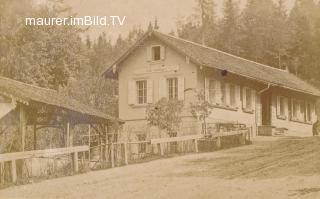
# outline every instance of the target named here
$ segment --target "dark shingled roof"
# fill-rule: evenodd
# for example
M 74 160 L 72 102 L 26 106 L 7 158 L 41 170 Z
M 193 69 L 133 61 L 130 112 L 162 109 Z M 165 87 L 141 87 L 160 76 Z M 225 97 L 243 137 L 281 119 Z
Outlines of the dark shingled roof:
M 183 39 L 168 35 L 155 31 L 151 32 L 147 32 L 145 36 L 144 36 L 126 52 L 110 65 L 108 67 L 107 71 L 104 73 L 106 77 L 111 77 L 113 72 L 113 65 L 117 64 L 124 60 L 126 56 L 130 54 L 135 47 L 142 43 L 148 36 L 153 36 L 179 52 L 189 57 L 191 61 L 197 64 L 222 70 L 226 70 L 232 73 L 276 86 L 282 87 L 293 90 L 317 96 L 320 96 L 320 91 L 316 88 L 294 75 L 284 70 L 278 69 L 239 57 L 211 48 L 192 42 Z
M 51 89 L 44 88 L 28 84 L 0 76 L 0 94 L 13 98 L 19 102 L 26 104 L 29 104 L 33 102 L 45 104 L 54 106 L 76 112 L 87 116 L 104 120 L 118 120 L 110 116 L 95 109 L 81 103 L 67 96 L 60 94 L 56 91 Z

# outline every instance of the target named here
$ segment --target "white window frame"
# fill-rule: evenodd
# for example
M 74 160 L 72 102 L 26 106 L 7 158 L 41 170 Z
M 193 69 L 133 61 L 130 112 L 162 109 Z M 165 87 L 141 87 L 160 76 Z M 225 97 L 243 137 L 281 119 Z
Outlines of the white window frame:
M 229 86 L 229 102 L 227 102 L 230 107 L 235 108 L 237 107 L 237 89 L 235 84 L 230 83 Z M 233 86 L 233 100 L 232 97 L 232 89 L 231 89 Z
M 208 79 L 208 84 L 209 82 L 208 89 L 208 98 L 209 102 L 213 104 L 216 103 L 217 92 L 216 89 L 216 80 L 214 79 Z M 212 84 L 213 82 L 213 86 L 212 88 Z
M 147 95 L 148 89 L 147 85 L 148 87 L 148 81 L 145 79 L 140 79 L 142 80 L 137 80 L 135 81 L 136 87 L 136 101 L 138 105 L 143 105 L 147 104 L 147 100 L 148 96 Z M 144 83 L 143 88 L 140 90 L 142 90 L 142 94 L 141 99 L 142 97 L 142 103 L 140 103 L 139 88 L 138 82 L 139 83 L 140 82 Z
M 221 105 L 226 106 L 228 105 L 227 96 L 227 83 L 224 81 L 220 81 L 220 97 Z M 222 88 L 223 86 L 224 88 L 224 89 Z
M 276 109 L 277 109 L 276 111 L 278 120 L 279 119 L 283 119 L 283 120 L 287 119 L 287 111 L 286 109 L 288 108 L 286 104 L 288 104 L 288 98 L 284 96 L 277 96 Z
M 313 120 L 313 114 L 312 116 L 313 112 L 313 105 L 312 103 L 307 101 L 305 104 L 305 121 L 309 123 L 311 123 Z M 308 109 L 309 106 L 309 111 Z
M 176 99 L 176 101 L 179 97 L 179 78 L 177 77 L 169 77 L 166 79 L 167 87 L 167 99 L 172 100 L 172 99 Z M 176 81 L 175 84 L 175 85 L 170 86 L 170 81 L 172 80 Z M 171 88 L 172 90 L 173 88 L 172 93 L 172 97 L 170 97 Z
M 254 110 L 253 97 L 254 97 L 253 94 L 252 89 L 248 87 L 243 87 L 242 92 L 242 107 L 245 112 L 252 112 Z M 250 94 L 250 99 L 247 99 L 247 92 L 251 93 Z M 248 107 L 248 100 L 250 103 L 250 107 Z
M 298 120 L 300 108 L 300 103 L 298 99 L 294 98 L 292 98 L 291 103 L 291 118 L 294 120 Z M 295 112 L 294 110 L 295 108 Z

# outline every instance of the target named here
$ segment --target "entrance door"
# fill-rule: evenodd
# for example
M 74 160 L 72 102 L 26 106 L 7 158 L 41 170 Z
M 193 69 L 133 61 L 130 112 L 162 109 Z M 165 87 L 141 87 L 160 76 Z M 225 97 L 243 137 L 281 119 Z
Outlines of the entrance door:
M 271 93 L 267 92 L 262 94 L 261 93 L 261 97 L 262 113 L 262 125 L 271 125 Z

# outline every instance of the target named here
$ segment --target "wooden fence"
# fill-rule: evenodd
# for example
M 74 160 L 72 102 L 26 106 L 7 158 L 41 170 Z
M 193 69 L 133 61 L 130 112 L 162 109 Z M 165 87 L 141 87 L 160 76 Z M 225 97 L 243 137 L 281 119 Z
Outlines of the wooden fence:
M 78 153 L 82 152 L 84 153 L 89 151 L 89 147 L 87 146 L 77 146 L 75 147 L 59 148 L 43 150 L 28 151 L 22 152 L 8 153 L 4 154 L 0 154 L 0 181 L 2 184 L 6 182 L 4 178 L 5 174 L 5 163 L 10 163 L 10 172 L 11 180 L 14 184 L 17 180 L 17 168 L 16 164 L 17 160 L 25 160 L 35 158 L 47 158 L 56 156 L 61 155 L 72 155 L 73 164 L 72 162 L 74 172 L 78 172 L 79 168 L 79 162 Z
M 152 139 L 149 141 L 125 142 L 109 143 L 102 145 L 91 147 L 91 157 L 99 157 L 91 160 L 96 165 L 102 165 L 103 168 L 110 167 L 120 166 L 155 158 L 170 154 L 187 153 L 195 152 L 195 153 L 199 152 L 199 141 L 210 141 L 215 143 L 215 148 L 219 149 L 223 146 L 221 140 L 231 136 L 236 139 L 238 144 L 243 145 L 250 139 L 250 128 L 240 130 L 216 133 L 209 136 L 197 135 Z M 92 150 L 97 149 L 99 150 Z
M 91 147 L 87 146 L 81 146 L 62 148 L 43 150 L 29 151 L 13 153 L 0 154 L 0 181 L 2 185 L 5 181 L 4 176 L 6 170 L 4 166 L 5 164 L 11 168 L 7 170 L 7 175 L 10 175 L 11 182 L 15 183 L 17 180 L 17 170 L 16 161 L 38 158 L 48 158 L 60 155 L 67 155 L 68 157 L 72 156 L 72 168 L 74 173 L 79 172 L 79 152 L 81 155 L 81 162 L 89 163 L 88 167 L 92 169 L 99 168 L 110 168 L 118 166 L 127 165 L 133 163 L 160 158 L 165 155 L 183 153 L 195 153 L 199 152 L 199 144 L 203 144 L 203 141 L 208 141 L 215 144 L 215 148 L 221 148 L 222 143 L 221 140 L 230 137 L 235 138 L 238 144 L 245 144 L 247 140 L 250 140 L 250 128 L 240 130 L 216 133 L 209 135 L 197 135 L 152 139 L 148 141 L 126 142 L 109 143 Z

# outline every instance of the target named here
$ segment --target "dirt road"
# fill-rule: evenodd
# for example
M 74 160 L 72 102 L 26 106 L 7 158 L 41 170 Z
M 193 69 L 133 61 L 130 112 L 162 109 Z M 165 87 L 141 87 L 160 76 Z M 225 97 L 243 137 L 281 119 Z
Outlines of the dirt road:
M 283 138 L 272 141 L 258 141 L 251 145 L 216 152 L 195 154 L 153 161 L 146 163 L 87 173 L 79 175 L 44 181 L 37 183 L 0 190 L 0 198 L 10 199 L 15 198 L 55 198 L 90 199 L 125 198 L 184 198 L 252 199 L 258 199 L 313 198 L 320 198 L 320 138 Z

